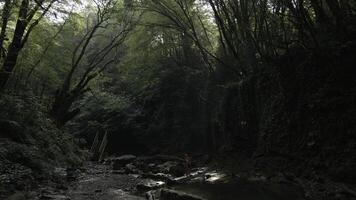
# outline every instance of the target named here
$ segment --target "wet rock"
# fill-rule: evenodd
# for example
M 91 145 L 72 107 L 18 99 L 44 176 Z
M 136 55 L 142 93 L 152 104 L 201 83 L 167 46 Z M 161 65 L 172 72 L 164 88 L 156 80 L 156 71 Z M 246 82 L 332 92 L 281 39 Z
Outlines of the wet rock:
M 146 180 L 145 180 L 141 183 L 137 185 L 137 190 L 143 191 L 152 190 L 158 189 L 163 187 L 167 184 L 165 182 L 161 181 L 156 181 L 148 179 Z
M 184 176 L 186 172 L 186 170 L 183 164 L 179 164 L 175 166 L 173 166 L 170 168 L 169 173 L 177 177 L 182 176 Z
M 142 177 L 142 175 L 138 174 L 130 174 L 130 176 L 135 178 L 138 179 Z
M 168 161 L 164 163 L 157 166 L 160 172 L 161 171 L 163 173 L 169 173 L 169 172 L 172 167 L 177 165 L 179 163 L 172 161 Z
M 158 171 L 163 173 L 170 174 L 177 177 L 179 176 L 183 176 L 185 173 L 185 168 L 183 164 L 175 161 L 168 161 L 162 164 L 157 166 Z
M 141 170 L 145 173 L 154 172 L 154 173 L 158 173 L 159 171 L 157 165 L 155 163 L 151 163 L 147 164 L 147 163 L 140 161 L 142 162 L 138 161 L 140 162 L 135 162 L 135 165 Z
M 120 189 L 118 190 L 110 189 L 108 192 L 108 197 L 107 195 L 105 199 L 110 199 L 127 200 L 146 200 L 142 197 L 136 196 L 131 195 L 124 191 Z
M 189 182 L 192 183 L 201 183 L 205 182 L 205 178 L 200 176 L 199 177 L 195 177 L 190 180 Z
M 207 172 L 209 173 L 205 173 L 205 181 L 212 183 L 219 182 L 225 182 L 227 179 L 228 178 L 226 174 L 221 172 Z
M 121 169 L 119 170 L 112 170 L 112 173 L 115 174 L 125 174 L 126 173 L 125 169 Z
M 40 199 L 43 200 L 69 200 L 71 199 L 67 196 L 61 195 L 42 195 Z
M 160 173 L 155 174 L 151 173 L 146 173 L 148 174 L 143 174 L 143 177 L 146 178 L 157 180 L 163 181 L 167 183 L 169 185 L 173 185 L 178 183 L 178 182 L 175 178 L 168 174 Z
M 161 196 L 160 200 L 205 200 L 204 198 L 194 195 L 189 194 L 182 192 L 174 190 L 164 189 L 162 189 L 161 192 Z
M 118 170 L 128 164 L 133 162 L 136 158 L 136 156 L 132 155 L 124 155 L 119 157 L 118 157 L 113 160 L 113 168 L 114 170 Z
M 129 165 L 128 163 L 125 167 L 125 173 L 130 174 L 141 174 L 140 170 L 138 170 L 136 166 L 131 163 Z

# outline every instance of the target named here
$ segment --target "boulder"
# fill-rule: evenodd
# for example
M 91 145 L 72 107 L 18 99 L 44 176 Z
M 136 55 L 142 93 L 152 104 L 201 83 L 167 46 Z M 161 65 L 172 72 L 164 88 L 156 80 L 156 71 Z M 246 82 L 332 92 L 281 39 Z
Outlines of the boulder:
M 182 176 L 185 175 L 186 170 L 183 164 L 175 161 L 168 161 L 162 164 L 157 166 L 158 171 L 163 173 L 170 174 L 176 177 Z
M 174 166 L 173 166 L 169 169 L 169 173 L 174 176 L 177 177 L 184 176 L 186 173 L 186 169 L 183 164 L 178 164 Z
M 160 200 L 205 200 L 204 198 L 194 195 L 189 194 L 179 191 L 167 189 L 162 189 L 161 192 Z
M 162 173 L 169 173 L 170 169 L 175 166 L 179 164 L 178 163 L 173 161 L 168 161 L 164 163 L 157 166 L 158 170 Z
M 132 162 L 136 159 L 136 156 L 132 155 L 124 155 L 113 159 L 113 168 L 114 170 L 118 170 L 123 167 Z
M 140 172 L 137 168 L 136 166 L 131 163 L 130 163 L 126 165 L 125 168 L 125 173 L 128 174 L 140 174 Z

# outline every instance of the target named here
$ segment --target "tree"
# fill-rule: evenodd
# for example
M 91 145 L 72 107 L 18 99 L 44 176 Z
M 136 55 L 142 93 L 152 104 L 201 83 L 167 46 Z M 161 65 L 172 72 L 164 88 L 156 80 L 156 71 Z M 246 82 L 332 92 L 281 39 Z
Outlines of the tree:
M 53 5 L 57 0 L 52 0 L 48 1 L 42 0 L 37 1 L 33 0 L 22 0 L 20 6 L 18 10 L 18 15 L 16 20 L 16 24 L 12 39 L 6 51 L 6 55 L 4 56 L 3 63 L 0 73 L 0 91 L 4 90 L 5 87 L 16 65 L 19 54 L 23 48 L 27 41 L 30 35 L 33 30 L 47 13 Z M 11 6 L 10 7 L 11 1 L 5 3 L 3 19 L 3 26 L 1 32 L 1 38 L 0 42 L 3 43 L 6 34 L 6 30 L 8 18 Z M 35 15 L 38 14 L 38 16 Z
M 125 10 L 126 8 L 119 4 L 119 1 L 111 0 L 99 0 L 94 2 L 96 6 L 95 11 L 95 15 L 89 14 L 87 24 L 87 31 L 75 46 L 72 56 L 70 69 L 65 78 L 61 87 L 57 90 L 54 102 L 51 109 L 51 114 L 59 126 L 63 126 L 68 121 L 73 118 L 79 113 L 80 109 L 76 108 L 72 109 L 73 103 L 79 99 L 83 95 L 90 90 L 88 84 L 105 70 L 109 66 L 119 62 L 119 50 L 125 39 L 134 26 L 137 20 L 135 13 L 129 10 Z M 77 72 L 78 77 L 74 77 Z
M 6 51 L 4 47 L 4 41 L 6 38 L 6 32 L 8 23 L 11 13 L 12 8 L 14 3 L 10 0 L 5 0 L 5 1 L 2 13 L 2 22 L 0 36 L 0 46 L 1 50 L 0 54 L 0 58 L 2 58 L 6 55 Z

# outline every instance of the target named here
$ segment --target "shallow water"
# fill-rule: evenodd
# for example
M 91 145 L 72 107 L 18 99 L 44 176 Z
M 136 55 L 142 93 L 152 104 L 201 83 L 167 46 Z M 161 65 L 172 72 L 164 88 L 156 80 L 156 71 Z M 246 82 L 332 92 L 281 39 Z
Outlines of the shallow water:
M 290 186 L 281 184 L 274 184 L 256 181 L 257 182 L 244 181 L 240 181 L 236 180 L 225 183 L 210 183 L 206 182 L 202 183 L 192 183 L 184 185 L 175 186 L 174 189 L 196 195 L 200 196 L 208 200 L 304 200 L 302 193 L 300 189 L 294 186 Z
M 247 180 L 236 176 L 232 177 L 219 170 L 210 170 L 207 168 L 198 168 L 188 176 L 181 177 L 177 178 L 178 185 L 173 186 L 173 189 L 196 195 L 204 198 L 208 200 L 304 200 L 303 195 L 303 191 L 298 187 L 287 182 L 280 184 L 272 183 L 268 181 L 262 176 L 251 177 Z M 145 191 L 158 189 L 162 187 L 170 187 L 160 180 L 144 179 L 140 175 L 116 174 L 112 173 L 111 167 L 93 163 L 89 163 L 86 167 L 86 171 L 80 175 L 78 179 L 69 186 L 68 190 L 60 192 L 54 188 L 48 192 L 49 196 L 58 195 L 66 196 L 73 200 L 111 200 L 115 199 L 122 200 L 145 200 Z M 152 189 L 142 187 L 142 184 L 152 186 Z

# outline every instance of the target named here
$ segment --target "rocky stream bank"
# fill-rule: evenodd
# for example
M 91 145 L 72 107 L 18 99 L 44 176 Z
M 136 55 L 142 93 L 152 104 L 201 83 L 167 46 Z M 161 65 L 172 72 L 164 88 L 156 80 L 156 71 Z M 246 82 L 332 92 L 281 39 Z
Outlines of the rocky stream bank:
M 301 200 L 306 199 L 305 193 L 300 185 L 296 184 L 284 177 L 266 177 L 258 173 L 247 175 L 240 175 L 234 174 L 220 170 L 211 166 L 204 166 L 202 161 L 194 163 L 190 174 L 186 176 L 186 170 L 184 164 L 184 160 L 177 157 L 159 155 L 148 157 L 138 157 L 131 155 L 124 155 L 124 156 L 109 158 L 101 163 L 88 162 L 81 168 L 56 168 L 55 172 L 57 179 L 41 183 L 38 188 L 30 192 L 21 192 L 19 191 L 7 198 L 9 200 L 22 200 L 26 199 L 47 200 L 143 200 L 232 200 L 240 199 L 243 200 Z

